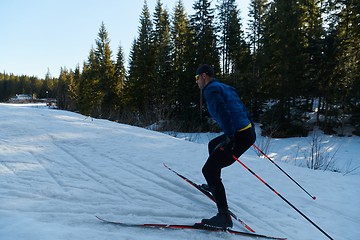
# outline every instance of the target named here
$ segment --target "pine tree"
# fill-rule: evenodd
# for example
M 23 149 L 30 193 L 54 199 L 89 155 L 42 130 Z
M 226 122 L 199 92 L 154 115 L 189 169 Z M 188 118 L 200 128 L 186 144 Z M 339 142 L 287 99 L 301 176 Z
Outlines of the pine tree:
M 119 103 L 121 104 L 121 98 L 123 97 L 120 97 L 121 96 L 123 95 L 123 91 L 125 80 L 126 75 L 125 62 L 124 54 L 122 46 L 120 45 L 118 49 L 117 57 L 116 62 L 115 68 L 116 72 L 115 74 L 119 81 L 118 82 L 118 87 L 119 91 L 120 91 L 119 99 Z
M 195 64 L 196 68 L 204 64 L 208 64 L 213 67 L 215 73 L 215 77 L 220 77 L 221 73 L 219 59 L 219 55 L 217 47 L 217 41 L 214 23 L 214 10 L 211 6 L 211 1 L 205 0 L 196 0 L 193 6 L 194 11 L 195 9 L 195 14 L 191 16 L 191 26 L 193 33 L 193 37 L 192 39 L 195 52 L 192 57 L 195 59 Z M 204 109 L 203 102 L 202 90 L 200 90 L 199 104 L 198 102 L 200 119 L 202 119 L 203 107 Z
M 336 28 L 338 33 L 337 38 L 341 46 L 338 50 L 338 65 L 336 71 L 337 79 L 335 87 L 334 98 L 336 99 L 336 103 L 342 107 L 339 110 L 339 117 L 342 124 L 342 130 L 344 129 L 345 121 L 345 115 L 348 111 L 349 106 L 356 105 L 359 96 L 358 91 L 359 90 L 354 87 L 359 86 L 359 73 L 360 51 L 359 28 L 360 30 L 359 21 L 359 6 L 360 2 L 357 0 L 336 0 L 333 2 L 334 12 L 334 18 L 337 22 Z
M 314 99 L 315 96 L 319 98 L 319 104 L 321 99 L 321 94 L 319 90 L 324 86 L 320 86 L 324 80 L 325 75 L 322 68 L 324 65 L 324 61 L 326 57 L 324 54 L 324 46 L 325 42 L 324 40 L 325 32 L 323 28 L 323 23 L 320 5 L 318 0 L 304 0 L 302 5 L 304 9 L 304 20 L 305 24 L 304 26 L 304 30 L 306 34 L 305 48 L 305 52 L 307 55 L 307 61 L 305 69 L 306 73 L 305 80 L 305 86 L 302 95 L 310 99 Z M 317 121 L 319 119 L 319 115 L 320 111 L 318 111 Z M 312 111 L 312 103 L 309 110 Z
M 222 66 L 223 78 L 225 79 L 230 73 L 234 73 L 235 68 L 241 66 L 236 66 L 237 61 L 242 50 L 242 46 L 244 35 L 241 26 L 240 12 L 237 8 L 235 0 L 219 0 L 220 5 L 217 6 L 218 10 L 218 30 L 220 34 L 219 41 L 219 47 L 221 55 L 222 62 Z
M 4 74 L 0 73 L 0 101 L 3 102 L 5 101 L 6 85 L 5 77 L 6 75 L 4 71 Z
M 154 75 L 155 81 L 153 86 L 154 92 L 154 102 L 162 109 L 166 106 L 170 107 L 173 103 L 173 81 L 172 64 L 171 53 L 172 49 L 169 26 L 170 24 L 168 13 L 163 7 L 161 0 L 158 0 L 155 8 L 154 19 L 154 27 L 153 42 L 155 54 Z
M 138 109 L 137 106 L 141 105 L 140 102 L 140 91 L 138 94 L 137 91 L 139 83 L 139 74 L 137 70 L 138 68 L 136 64 L 137 64 L 138 47 L 136 38 L 134 39 L 132 44 L 132 48 L 129 54 L 129 62 L 128 75 L 125 79 L 124 86 L 124 93 L 122 103 L 124 104 L 124 108 L 134 111 Z
M 116 76 L 115 71 L 115 63 L 111 60 L 112 52 L 110 48 L 110 42 L 106 28 L 104 23 L 102 23 L 96 41 L 97 48 L 95 50 L 95 60 L 98 64 L 98 68 L 96 74 L 99 80 L 98 91 L 100 92 L 101 98 L 102 114 L 106 114 L 106 118 L 110 115 L 111 111 L 116 109 L 119 104 L 118 102 L 119 90 L 119 80 Z
M 82 114 L 90 116 L 94 108 L 100 104 L 101 96 L 98 88 L 99 82 L 97 74 L 99 66 L 98 62 L 96 61 L 95 52 L 94 48 L 92 47 L 89 54 L 87 62 L 84 62 L 83 68 L 83 72 L 81 78 L 79 86 L 79 109 Z
M 193 103 L 198 101 L 197 86 L 195 82 L 194 75 L 197 67 L 194 62 L 195 49 L 193 43 L 193 37 L 189 19 L 186 13 L 182 0 L 178 0 L 174 10 L 174 15 L 173 15 L 171 32 L 173 49 L 172 54 L 174 74 L 175 101 L 178 120 L 186 120 L 187 124 L 189 119 L 195 119 L 192 104 Z M 197 112 L 197 117 L 199 116 Z
M 194 34 L 193 39 L 194 43 L 194 47 L 196 50 L 196 55 L 194 56 L 196 59 L 196 65 L 200 66 L 205 63 L 211 65 L 214 69 L 216 76 L 220 76 L 221 74 L 219 62 L 219 55 L 217 47 L 216 29 L 214 23 L 214 10 L 211 6 L 211 1 L 207 0 L 196 0 L 193 6 L 194 11 L 195 9 L 195 14 L 191 16 L 191 26 Z
M 155 57 L 154 48 L 152 43 L 153 37 L 153 25 L 151 21 L 149 10 L 145 0 L 142 12 L 140 17 L 139 36 L 133 43 L 132 49 L 130 54 L 129 73 L 126 90 L 126 100 L 128 107 L 134 110 L 138 110 L 142 112 L 152 108 L 154 95 L 153 94 L 154 74 L 154 67 Z
M 67 77 L 68 71 L 66 68 L 61 68 L 60 73 L 58 80 L 58 84 L 57 103 L 57 107 L 60 109 L 67 109 L 68 99 L 68 93 L 67 91 L 68 81 Z
M 291 0 L 275 0 L 271 5 L 269 16 L 267 19 L 266 29 L 264 33 L 264 44 L 267 68 L 266 71 L 267 85 L 265 89 L 271 93 L 271 97 L 278 100 L 278 104 L 273 107 L 275 120 L 273 120 L 278 127 L 285 132 L 292 128 L 292 124 L 294 120 L 300 120 L 302 116 L 303 112 L 297 112 L 295 115 L 293 110 L 297 108 L 296 98 L 299 97 L 304 87 L 304 71 L 306 63 L 306 56 L 304 48 L 305 43 L 304 24 L 303 18 L 304 12 L 300 5 L 299 1 Z M 273 117 L 266 118 L 271 122 Z
M 54 81 L 49 69 L 48 67 L 48 69 L 44 79 L 41 83 L 41 84 L 36 87 L 37 88 L 39 88 L 37 97 L 41 98 L 45 98 L 47 96 L 46 92 L 49 91 L 50 95 L 54 96 L 53 97 L 57 96 L 58 92 L 58 90 L 59 89 L 55 88 L 56 90 L 52 92 L 51 93 L 51 89 L 53 89 L 53 81 Z
M 182 0 L 178 0 L 174 10 L 174 15 L 172 20 L 171 35 L 173 49 L 172 52 L 172 58 L 174 62 L 174 68 L 177 73 L 182 73 L 185 71 L 185 62 L 184 55 L 186 50 L 187 52 L 186 46 L 186 42 L 188 38 L 190 27 L 189 20 L 186 13 Z M 178 81 L 182 76 L 177 77 Z
M 77 110 L 78 108 L 77 104 L 77 100 L 79 96 L 79 85 L 81 77 L 80 68 L 78 64 L 75 69 L 75 71 L 70 71 L 70 72 L 68 76 L 69 87 L 68 85 L 69 91 L 68 89 L 69 95 L 69 103 L 68 110 L 73 111 Z
M 252 51 L 252 84 L 254 92 L 254 102 L 252 111 L 252 115 L 255 120 L 259 120 L 261 109 L 262 102 L 266 100 L 266 96 L 263 92 L 265 78 L 264 75 L 265 69 L 264 62 L 265 64 L 264 43 L 264 37 L 265 23 L 268 13 L 269 9 L 269 5 L 268 0 L 251 0 L 249 11 L 249 28 L 250 32 L 249 36 L 250 40 L 250 44 Z
M 104 22 L 101 23 L 97 39 L 95 40 L 96 44 L 96 50 L 92 46 L 88 59 L 83 68 L 83 73 L 80 78 L 78 85 L 79 99 L 77 101 L 80 111 L 84 114 L 93 116 L 106 118 L 110 117 L 112 111 L 116 110 L 119 105 L 119 83 L 120 79 L 116 76 L 116 68 L 115 63 L 111 60 L 112 54 L 110 47 L 110 42 Z
M 220 40 L 219 45 L 222 61 L 223 80 L 237 89 L 241 95 L 243 100 L 247 103 L 254 98 L 253 93 L 254 87 L 250 77 L 251 58 L 250 49 L 245 40 L 245 38 L 241 23 L 240 12 L 237 8 L 235 0 L 221 0 L 218 7 L 219 11 L 218 16 L 218 27 Z
M 252 71 L 254 80 L 259 83 L 257 85 L 259 88 L 264 83 L 263 81 L 264 77 L 262 76 L 264 71 L 264 60 L 265 62 L 264 53 L 264 37 L 265 25 L 269 10 L 268 0 L 252 0 L 250 4 L 249 15 L 249 26 L 250 34 L 249 32 L 250 43 L 252 51 L 253 61 L 253 67 Z

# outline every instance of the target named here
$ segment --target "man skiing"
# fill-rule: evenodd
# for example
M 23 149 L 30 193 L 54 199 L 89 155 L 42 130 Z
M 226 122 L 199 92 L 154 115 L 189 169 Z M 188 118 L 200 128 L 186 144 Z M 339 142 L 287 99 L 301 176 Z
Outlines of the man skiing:
M 214 71 L 212 67 L 205 64 L 197 69 L 195 79 L 200 89 L 203 89 L 205 98 L 210 115 L 214 118 L 224 133 L 224 134 L 210 141 L 208 145 L 209 156 L 202 170 L 204 176 L 207 182 L 207 186 L 203 186 L 213 193 L 211 194 L 215 197 L 218 210 L 218 214 L 210 219 L 203 219 L 202 224 L 215 227 L 226 228 L 233 226 L 230 214 L 228 212 L 228 207 L 225 190 L 221 180 L 221 169 L 235 163 L 234 155 L 237 159 L 254 144 L 256 137 L 253 124 L 249 113 L 237 94 L 236 90 L 233 87 L 220 83 L 218 79 L 214 79 Z

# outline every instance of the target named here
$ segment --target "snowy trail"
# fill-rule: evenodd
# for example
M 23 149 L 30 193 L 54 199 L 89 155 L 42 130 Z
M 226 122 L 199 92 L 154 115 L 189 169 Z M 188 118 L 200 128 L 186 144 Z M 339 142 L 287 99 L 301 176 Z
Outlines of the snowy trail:
M 0 239 L 182 239 L 250 239 L 223 233 L 214 233 L 186 230 L 174 230 L 138 229 L 121 227 L 104 224 L 94 217 L 98 215 L 109 220 L 139 223 L 191 224 L 216 214 L 216 206 L 193 187 L 163 167 L 163 163 L 199 184 L 204 182 L 201 172 L 202 166 L 207 157 L 207 146 L 174 138 L 167 135 L 139 128 L 107 121 L 88 118 L 75 113 L 50 109 L 37 105 L 22 105 L 0 104 L 0 215 Z M 335 239 L 353 240 L 359 236 L 360 214 L 359 208 L 360 196 L 359 183 L 360 175 L 343 176 L 337 173 L 314 171 L 297 167 L 281 162 L 277 163 L 317 197 L 316 202 L 303 193 L 290 181 L 273 167 L 271 163 L 257 157 L 253 151 L 248 151 L 241 160 Z M 259 234 L 282 237 L 295 240 L 327 238 L 254 177 L 237 162 L 231 167 L 224 169 L 222 177 L 227 190 L 230 209 Z M 234 230 L 247 231 L 240 223 L 234 221 Z

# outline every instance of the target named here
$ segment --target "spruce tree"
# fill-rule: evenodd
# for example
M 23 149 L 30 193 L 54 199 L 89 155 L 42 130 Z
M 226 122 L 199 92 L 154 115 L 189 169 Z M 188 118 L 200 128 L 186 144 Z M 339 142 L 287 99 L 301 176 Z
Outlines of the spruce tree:
M 79 109 L 81 113 L 88 116 L 92 115 L 92 110 L 100 103 L 101 97 L 100 93 L 98 88 L 99 82 L 97 74 L 99 66 L 98 62 L 96 61 L 95 52 L 94 48 L 92 47 L 89 54 L 87 62 L 84 62 L 83 68 L 83 72 L 81 78 L 79 86 Z
M 344 129 L 345 123 L 345 116 L 349 111 L 349 107 L 352 107 L 357 104 L 359 94 L 356 88 L 359 84 L 359 64 L 360 60 L 359 19 L 360 12 L 359 11 L 359 0 L 335 0 L 333 3 L 334 11 L 333 16 L 337 23 L 336 28 L 338 33 L 337 38 L 340 43 L 340 48 L 337 49 L 339 58 L 338 58 L 336 71 L 337 79 L 335 87 L 334 96 L 336 100 L 336 104 L 341 106 L 339 110 L 339 122 L 341 122 L 342 130 Z
M 106 28 L 103 21 L 99 30 L 98 37 L 96 40 L 95 59 L 98 65 L 98 68 L 96 73 L 99 82 L 97 87 L 101 97 L 100 101 L 101 105 L 101 114 L 105 114 L 105 117 L 108 117 L 112 110 L 115 110 L 118 105 L 119 87 L 119 80 L 116 76 L 115 71 L 115 63 L 111 60 L 112 54 L 110 47 L 110 42 Z
M 193 75 L 195 72 L 197 67 L 201 66 L 203 64 L 208 64 L 213 67 L 215 73 L 215 77 L 220 77 L 221 73 L 219 59 L 219 53 L 217 48 L 217 44 L 216 31 L 214 23 L 214 10 L 211 6 L 211 1 L 207 0 L 196 0 L 193 6 L 194 11 L 195 9 L 195 14 L 191 16 L 191 25 L 193 36 L 192 40 L 194 51 L 192 56 L 195 60 L 194 62 L 195 68 L 193 71 Z M 200 94 L 199 101 L 195 102 L 199 107 L 199 116 L 202 120 L 203 111 L 204 107 L 203 102 L 202 90 L 200 90 Z
M 176 112 L 178 122 L 183 122 L 182 128 L 186 130 L 195 124 L 188 119 L 199 119 L 198 109 L 194 110 L 193 103 L 199 101 L 198 92 L 198 88 L 195 82 L 194 76 L 197 67 L 194 62 L 195 50 L 193 43 L 193 32 L 190 26 L 190 22 L 185 10 L 182 0 L 178 0 L 175 6 L 171 26 L 171 37 L 173 49 L 172 53 L 174 77 L 174 89 Z
M 154 72 L 154 79 L 155 81 L 153 85 L 154 93 L 154 98 L 155 104 L 161 109 L 159 110 L 164 110 L 165 106 L 170 107 L 173 103 L 173 92 L 174 88 L 173 81 L 172 62 L 171 55 L 172 48 L 170 34 L 170 30 L 169 26 L 170 24 L 168 12 L 164 9 L 161 0 L 158 0 L 155 8 L 154 19 L 154 27 L 153 42 L 155 55 Z
M 3 102 L 5 101 L 6 84 L 5 77 L 6 75 L 4 71 L 4 74 L 0 73 L 0 101 Z
M 258 85 L 261 85 L 263 79 L 262 75 L 264 71 L 264 37 L 265 25 L 269 10 L 269 5 L 268 0 L 251 0 L 249 12 L 249 29 L 250 31 L 249 36 L 253 59 L 253 78 L 259 82 Z
M 137 60 L 138 48 L 137 41 L 138 40 L 134 39 L 132 44 L 132 48 L 130 51 L 129 58 L 129 62 L 128 75 L 124 80 L 124 87 L 122 103 L 124 104 L 124 108 L 134 111 L 138 109 L 137 106 L 141 105 L 140 102 L 140 92 L 136 92 L 138 88 L 139 82 L 138 72 L 137 70 L 138 68 L 136 64 L 137 64 Z
M 58 79 L 52 76 L 50 73 L 49 68 L 44 79 L 40 81 L 36 78 L 32 77 L 32 87 L 34 90 L 32 91 L 38 94 L 36 96 L 40 98 L 44 98 L 48 96 L 47 95 L 52 97 L 53 98 L 57 98 L 58 90 Z M 48 94 L 45 93 L 48 91 Z
M 77 100 L 79 96 L 79 85 L 81 77 L 80 68 L 80 67 L 78 64 L 75 69 L 75 71 L 70 71 L 70 73 L 68 77 L 69 85 L 69 106 L 68 110 L 73 111 L 77 110 L 78 108 L 77 104 Z
M 119 99 L 119 104 L 122 105 L 122 98 L 124 85 L 126 76 L 125 61 L 123 49 L 121 45 L 120 45 L 118 49 L 117 58 L 116 57 L 115 74 L 117 79 L 118 77 L 118 88 L 120 92 Z
M 149 9 L 145 0 L 143 8 L 140 18 L 139 35 L 137 39 L 133 41 L 132 49 L 130 54 L 129 73 L 126 90 L 128 107 L 134 110 L 137 110 L 141 112 L 146 111 L 153 107 L 153 100 L 154 96 L 153 92 L 154 76 L 154 68 L 155 56 L 153 42 L 153 25 L 150 16 Z
M 237 8 L 235 0 L 219 0 L 218 11 L 218 21 L 219 43 L 219 48 L 222 62 L 222 66 L 223 78 L 226 78 L 230 73 L 234 73 L 236 67 L 240 68 L 240 66 L 236 66 L 241 54 L 244 41 L 244 34 L 241 28 L 240 12 Z
M 245 38 L 241 23 L 240 12 L 237 8 L 235 0 L 221 0 L 218 7 L 219 11 L 218 16 L 219 43 L 218 45 L 220 50 L 222 61 L 223 80 L 237 89 L 246 103 L 249 103 L 253 98 L 253 93 L 254 87 L 250 77 L 251 58 L 250 49 L 245 40 Z
M 255 120 L 259 120 L 260 115 L 262 110 L 262 102 L 266 101 L 266 96 L 263 91 L 265 78 L 264 75 L 265 69 L 264 62 L 265 64 L 264 43 L 264 35 L 265 23 L 268 13 L 269 9 L 269 5 L 268 0 L 251 0 L 249 11 L 249 29 L 250 31 L 249 36 L 252 55 L 252 84 L 254 92 L 254 102 L 252 111 L 252 115 Z
M 323 63 L 326 57 L 324 54 L 324 40 L 325 32 L 323 27 L 323 23 L 321 11 L 318 0 L 304 0 L 303 2 L 304 14 L 305 12 L 304 19 L 305 24 L 304 27 L 304 32 L 306 33 L 305 48 L 305 52 L 307 56 L 307 61 L 305 69 L 305 83 L 304 90 L 302 95 L 308 99 L 312 99 L 311 104 L 315 97 L 319 97 L 319 103 L 321 99 L 321 95 L 319 89 L 324 86 L 320 86 L 324 80 L 325 74 L 323 74 Z M 309 110 L 312 111 L 312 104 Z
M 264 41 L 265 55 L 267 59 L 266 64 L 266 75 L 267 81 L 266 89 L 271 97 L 279 101 L 273 108 L 273 116 L 269 116 L 266 120 L 271 121 L 287 134 L 292 127 L 293 121 L 302 119 L 303 112 L 299 111 L 295 111 L 297 106 L 297 99 L 300 95 L 304 86 L 304 71 L 306 63 L 306 56 L 304 48 L 305 43 L 304 24 L 303 18 L 304 12 L 300 5 L 299 1 L 291 0 L 276 0 L 272 2 L 264 34 Z M 268 121 L 267 125 L 272 124 Z
M 68 99 L 68 93 L 67 91 L 68 81 L 67 77 L 68 71 L 66 68 L 61 68 L 60 73 L 58 80 L 58 84 L 57 103 L 57 107 L 60 109 L 67 109 Z
M 195 9 L 195 14 L 191 16 L 191 25 L 193 32 L 193 37 L 194 47 L 196 50 L 196 54 L 194 57 L 196 60 L 195 64 L 199 66 L 203 64 L 207 64 L 211 65 L 214 69 L 216 75 L 218 78 L 221 74 L 219 60 L 219 53 L 217 48 L 217 44 L 216 31 L 214 21 L 214 10 L 211 6 L 211 1 L 207 0 L 196 0 L 193 6 L 194 11 Z

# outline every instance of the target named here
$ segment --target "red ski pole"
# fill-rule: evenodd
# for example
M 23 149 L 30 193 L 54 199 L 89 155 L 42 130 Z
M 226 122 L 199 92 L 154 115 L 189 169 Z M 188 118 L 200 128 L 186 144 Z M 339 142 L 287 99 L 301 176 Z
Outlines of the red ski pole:
M 315 200 L 316 198 L 317 197 L 313 196 L 308 192 L 299 184 L 289 175 L 279 166 L 272 160 L 261 150 L 254 144 L 252 145 L 259 151 L 269 160 L 276 166 L 287 176 L 296 184 L 304 191 L 313 199 Z
M 257 175 L 249 168 L 246 165 L 233 155 L 233 158 L 237 161 L 244 167 L 249 171 L 257 178 L 269 188 L 277 195 L 289 205 L 301 215 L 307 220 L 314 226 L 324 234 L 330 239 L 333 240 L 328 234 L 312 221 L 305 215 L 293 205 L 286 199 L 276 191 L 268 184 Z

